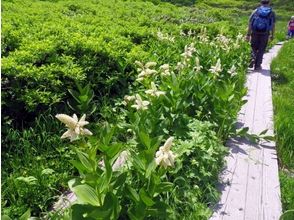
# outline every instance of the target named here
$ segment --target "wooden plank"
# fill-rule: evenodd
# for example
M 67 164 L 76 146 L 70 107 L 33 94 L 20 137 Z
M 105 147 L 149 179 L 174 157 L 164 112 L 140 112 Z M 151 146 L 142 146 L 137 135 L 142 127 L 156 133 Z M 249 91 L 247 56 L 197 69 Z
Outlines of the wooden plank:
M 281 207 L 277 157 L 274 142 L 266 142 L 255 145 L 243 139 L 230 139 L 227 144 L 231 153 L 226 158 L 227 162 L 227 166 L 220 176 L 222 184 L 219 186 L 222 193 L 220 202 L 213 208 L 214 212 L 210 220 L 233 220 L 246 219 L 251 220 L 278 219 L 282 211 Z M 248 72 L 246 84 L 248 91 L 246 98 L 248 101 L 242 108 L 238 116 L 238 124 L 249 128 L 249 131 L 254 134 L 258 134 L 263 130 L 268 129 L 267 134 L 273 135 L 273 113 L 270 70 L 270 62 L 276 56 L 282 45 L 279 45 L 270 50 L 270 52 L 264 56 L 263 66 L 263 70 L 258 72 Z

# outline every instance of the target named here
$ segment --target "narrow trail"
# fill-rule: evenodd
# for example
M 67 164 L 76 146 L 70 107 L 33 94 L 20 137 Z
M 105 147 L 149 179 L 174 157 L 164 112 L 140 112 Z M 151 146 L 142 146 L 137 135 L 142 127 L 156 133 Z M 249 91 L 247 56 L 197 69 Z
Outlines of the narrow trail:
M 221 175 L 221 181 L 220 190 L 222 194 L 219 202 L 214 208 L 214 213 L 210 220 L 278 220 L 282 212 L 278 171 L 278 164 L 275 143 L 271 141 L 267 141 L 257 144 L 253 144 L 243 139 L 230 139 L 227 144 L 230 152 L 226 159 L 227 166 Z M 244 105 L 239 113 L 238 120 L 239 127 L 249 127 L 249 133 L 254 134 L 258 134 L 263 130 L 268 129 L 267 135 L 273 135 L 273 112 L 270 68 L 271 60 L 275 57 L 282 46 L 282 42 L 274 46 L 269 52 L 264 55 L 263 62 L 263 69 L 259 71 L 248 70 L 246 86 L 249 90 L 245 99 L 249 101 Z

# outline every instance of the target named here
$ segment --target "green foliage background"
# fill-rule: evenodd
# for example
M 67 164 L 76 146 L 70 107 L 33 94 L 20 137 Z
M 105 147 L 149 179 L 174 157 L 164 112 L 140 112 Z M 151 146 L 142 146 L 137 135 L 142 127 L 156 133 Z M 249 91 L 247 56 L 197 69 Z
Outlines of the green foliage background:
M 58 195 L 65 190 L 67 181 L 76 174 L 67 159 L 73 154 L 59 139 L 58 132 L 62 129 L 54 121 L 52 116 L 57 112 L 73 113 L 66 107 L 66 102 L 71 96 L 67 89 L 76 89 L 75 83 L 90 84 L 95 94 L 93 102 L 98 111 L 91 117 L 101 121 L 110 119 L 116 121 L 120 114 L 113 116 L 113 109 L 123 96 L 136 88 L 129 86 L 135 79 L 137 71 L 133 61 L 138 60 L 143 62 L 155 61 L 160 65 L 166 63 L 176 64 L 185 46 L 191 41 L 180 36 L 181 31 L 187 34 L 190 30 L 197 36 L 203 27 L 207 28 L 208 36 L 212 39 L 219 33 L 234 37 L 240 32 L 245 34 L 248 16 L 257 4 L 253 1 L 196 1 L 193 8 L 194 1 L 181 1 L 173 0 L 170 5 L 167 1 L 89 0 L 82 1 L 74 0 L 67 1 L 7 0 L 2 2 L 2 82 L 2 137 L 2 182 L 2 211 L 16 218 L 31 207 L 33 216 L 44 216 Z M 208 144 L 213 140 L 215 156 L 208 155 L 208 170 L 212 164 L 211 173 L 204 169 L 205 160 L 199 168 L 207 178 L 196 191 L 187 184 L 183 190 L 188 191 L 184 198 L 188 200 L 194 196 L 193 192 L 197 194 L 197 201 L 191 199 L 190 204 L 195 203 L 195 209 L 199 211 L 195 216 L 207 218 L 210 212 L 207 206 L 218 198 L 215 188 L 216 174 L 221 167 L 223 154 L 221 143 L 228 135 L 233 118 L 240 104 L 237 95 L 232 108 L 226 97 L 230 92 L 241 90 L 244 78 L 240 76 L 237 87 L 208 103 L 208 108 L 217 107 L 212 115 L 201 116 L 201 120 L 211 120 L 212 124 L 217 122 L 213 119 L 223 119 L 223 111 L 231 112 L 229 120 L 223 125 L 227 131 L 220 131 L 214 125 L 198 123 L 199 133 L 193 131 L 204 140 L 200 143 L 209 148 Z M 285 25 L 290 13 L 283 13 L 289 8 L 279 1 L 274 1 L 278 9 L 280 21 L 277 35 L 279 39 L 283 39 Z M 248 49 L 241 48 L 236 54 L 222 55 L 229 61 L 244 57 L 238 68 L 240 73 L 244 74 Z M 200 49 L 207 58 L 205 62 L 206 68 L 216 63 L 215 55 L 209 47 Z M 159 30 L 175 37 L 175 44 L 158 40 L 157 34 Z M 183 143 L 184 155 L 190 160 L 190 148 L 194 147 L 193 142 L 188 144 Z M 45 169 L 52 169 L 51 174 L 46 175 Z M 185 164 L 182 173 L 188 168 L 189 164 Z M 182 213 L 187 213 L 191 207 L 187 207 Z M 92 127 L 98 130 L 101 124 Z M 196 173 L 191 172 L 191 181 Z M 230 67 L 231 63 L 226 63 L 226 69 Z M 292 2 L 287 0 L 287 5 L 291 6 Z M 210 91 L 211 98 L 215 91 Z M 223 92 L 220 86 L 218 92 Z M 182 124 L 187 123 L 183 119 Z

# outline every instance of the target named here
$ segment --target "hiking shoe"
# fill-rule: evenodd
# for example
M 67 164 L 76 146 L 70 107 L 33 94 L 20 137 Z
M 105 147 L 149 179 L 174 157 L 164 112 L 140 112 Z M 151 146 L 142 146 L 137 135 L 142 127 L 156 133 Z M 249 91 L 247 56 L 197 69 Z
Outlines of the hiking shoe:
M 249 65 L 249 68 L 253 68 L 255 62 L 256 61 L 252 60 Z
M 255 66 L 254 70 L 262 70 L 262 67 L 260 66 Z

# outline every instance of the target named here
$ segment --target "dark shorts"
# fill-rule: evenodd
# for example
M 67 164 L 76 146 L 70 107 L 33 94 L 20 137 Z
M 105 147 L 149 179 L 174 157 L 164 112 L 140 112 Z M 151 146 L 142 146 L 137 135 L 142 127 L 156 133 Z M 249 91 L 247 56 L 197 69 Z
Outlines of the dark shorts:
M 294 30 L 288 30 L 288 36 L 293 37 L 294 37 Z

